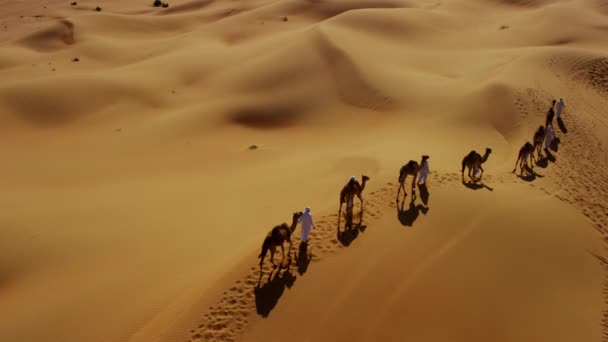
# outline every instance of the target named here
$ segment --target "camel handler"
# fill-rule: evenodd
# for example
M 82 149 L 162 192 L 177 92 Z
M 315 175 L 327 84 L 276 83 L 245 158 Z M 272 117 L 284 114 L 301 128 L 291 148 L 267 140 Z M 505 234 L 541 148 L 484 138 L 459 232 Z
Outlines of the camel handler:
M 555 137 L 552 125 L 548 124 L 545 131 L 546 132 L 545 141 L 545 150 L 549 150 L 553 141 Z
M 346 214 L 346 227 L 352 227 L 353 212 L 354 202 L 354 197 L 350 199 L 349 199 L 347 203 Z
M 347 182 L 348 186 L 353 187 L 356 181 L 356 177 L 355 176 L 351 176 L 349 179 L 348 184 Z
M 565 106 L 563 99 L 564 98 L 560 98 L 560 100 L 556 105 L 556 114 L 558 119 L 561 119 L 561 114 Z
M 429 157 L 428 155 L 424 155 L 422 159 L 422 164 L 419 172 L 418 185 L 422 184 L 426 184 L 426 182 L 429 172 L 429 168 L 428 161 Z
M 301 225 L 301 239 L 303 243 L 307 246 L 308 238 L 309 233 L 311 229 L 315 228 L 312 215 L 310 213 L 310 207 L 306 207 L 303 213 L 303 214 L 298 220 Z

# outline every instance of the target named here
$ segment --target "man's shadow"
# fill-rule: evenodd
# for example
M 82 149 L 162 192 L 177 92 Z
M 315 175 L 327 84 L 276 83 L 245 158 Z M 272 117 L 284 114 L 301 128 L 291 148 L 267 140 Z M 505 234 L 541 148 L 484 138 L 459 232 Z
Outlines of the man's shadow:
M 427 187 L 426 184 L 420 184 L 422 185 L 418 185 L 420 193 L 420 197 L 424 205 L 428 206 L 429 198 L 430 195 Z
M 296 251 L 296 263 L 298 267 L 298 272 L 301 276 L 302 275 L 306 272 L 310 263 L 312 259 L 312 252 L 308 249 L 308 245 L 306 243 L 302 242 L 301 241 L 299 248 L 297 253 Z
M 416 193 L 412 192 L 408 209 L 404 210 L 405 201 L 402 202 L 401 207 L 397 206 L 397 212 L 399 221 L 402 225 L 411 227 L 418 217 L 421 211 L 425 216 L 429 209 L 427 206 L 421 204 L 415 205 Z M 426 199 L 428 202 L 428 189 L 426 192 Z
M 558 126 L 561 132 L 566 133 L 568 133 L 568 131 L 564 123 L 561 118 L 562 117 L 558 117 L 557 120 Z
M 556 159 L 554 155 L 550 152 L 550 150 L 545 148 L 544 150 L 543 148 L 544 154 L 541 158 L 536 161 L 536 165 L 542 168 L 546 168 L 548 166 L 548 162 L 556 163 Z
M 281 273 L 281 269 L 279 268 L 270 272 L 267 282 L 262 286 L 256 286 L 254 290 L 256 307 L 257 313 L 266 318 L 275 307 L 283 293 L 286 288 L 290 288 L 294 285 L 296 278 L 295 276 L 291 274 L 289 266 Z
M 561 142 L 560 138 L 559 137 L 555 137 L 551 143 L 549 147 L 549 148 L 555 152 L 558 152 L 559 146 L 559 145 Z

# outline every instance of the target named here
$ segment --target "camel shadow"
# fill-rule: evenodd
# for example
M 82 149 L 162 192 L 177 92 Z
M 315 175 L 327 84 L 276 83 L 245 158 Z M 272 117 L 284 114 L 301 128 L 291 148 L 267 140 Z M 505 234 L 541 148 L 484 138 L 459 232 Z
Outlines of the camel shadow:
M 338 223 L 337 230 L 337 239 L 344 247 L 348 247 L 358 236 L 360 232 L 364 232 L 368 226 L 362 224 L 363 214 L 362 210 L 359 214 L 359 222 L 355 224 L 353 221 L 353 213 L 351 212 L 346 214 L 344 230 L 342 232 Z
M 545 177 L 537 173 L 533 170 L 527 165 L 525 165 L 524 168 L 525 172 L 522 176 L 522 174 L 517 175 L 519 178 L 527 182 L 531 182 L 535 180 L 537 177 L 540 178 Z
M 404 211 L 404 205 L 405 201 L 402 202 L 401 207 L 397 206 L 397 212 L 398 218 L 400 222 L 403 226 L 407 226 L 412 227 L 414 223 L 419 216 L 421 211 L 425 216 L 429 210 L 428 207 L 421 204 L 415 205 L 415 196 L 412 196 L 410 202 L 408 209 Z
M 493 191 L 493 188 L 480 181 L 471 182 L 467 182 L 463 181 L 463 185 L 468 188 L 474 190 L 478 190 L 484 188 L 488 189 L 489 191 Z
M 345 247 L 347 247 L 357 238 L 359 231 L 360 230 L 356 229 L 346 226 L 343 232 L 338 229 L 337 236 L 338 241 Z
M 301 276 L 302 275 L 306 272 L 310 263 L 312 259 L 312 254 L 308 249 L 307 245 L 305 243 L 301 242 L 298 252 L 296 252 L 296 258 L 295 256 L 296 263 L 298 267 L 298 272 Z
M 286 288 L 290 288 L 295 284 L 296 277 L 290 273 L 289 267 L 280 275 L 280 269 L 275 271 L 271 271 L 267 282 L 262 286 L 256 286 L 254 290 L 256 309 L 257 313 L 263 317 L 266 318 L 275 307 Z M 274 272 L 274 278 L 272 276 Z
M 561 132 L 565 133 L 569 132 L 568 131 L 564 123 L 561 118 L 562 117 L 558 117 L 557 120 L 558 126 Z
M 548 160 L 546 156 L 543 156 L 543 157 L 536 159 L 535 162 L 536 166 L 543 168 L 546 168 L 548 165 Z

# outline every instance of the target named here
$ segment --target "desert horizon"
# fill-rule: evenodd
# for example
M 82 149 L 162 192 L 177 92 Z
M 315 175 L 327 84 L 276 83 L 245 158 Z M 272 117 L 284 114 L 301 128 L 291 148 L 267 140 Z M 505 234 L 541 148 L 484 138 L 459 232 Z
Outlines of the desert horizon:
M 305 341 L 598 341 L 606 339 L 606 235 L 608 231 L 608 41 L 608 3 L 600 0 L 279 0 L 163 0 L 7 1 L 0 12 L 0 153 L 5 161 L 0 169 L 0 341 L 98 342 Z

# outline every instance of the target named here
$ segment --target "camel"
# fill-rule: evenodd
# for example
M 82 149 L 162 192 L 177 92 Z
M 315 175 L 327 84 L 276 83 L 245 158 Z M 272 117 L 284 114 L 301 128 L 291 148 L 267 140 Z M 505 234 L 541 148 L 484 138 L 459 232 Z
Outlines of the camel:
M 490 148 L 487 148 L 483 157 L 478 153 L 474 150 L 473 150 L 463 158 L 462 163 L 462 168 L 461 172 L 462 176 L 462 180 L 464 183 L 464 171 L 466 166 L 469 170 L 468 175 L 470 179 L 474 179 L 474 176 L 477 169 L 481 169 L 481 173 L 477 181 L 480 181 L 483 174 L 484 170 L 481 165 L 486 162 L 488 158 L 492 151 Z
M 537 153 L 538 158 L 539 160 L 542 156 L 542 148 L 545 138 L 546 133 L 545 132 L 545 128 L 541 125 L 535 133 L 533 139 L 533 145 L 534 149 Z
M 274 262 L 274 255 L 277 246 L 281 246 L 282 256 L 281 264 L 283 263 L 285 254 L 283 245 L 286 240 L 290 244 L 288 253 L 291 249 L 292 244 L 291 240 L 291 236 L 297 226 L 298 220 L 303 214 L 302 212 L 293 212 L 292 223 L 290 227 L 285 223 L 275 226 L 266 236 L 263 243 L 261 252 L 258 256 L 260 259 L 260 269 L 263 265 L 263 262 L 269 249 L 271 254 L 270 259 L 272 264 L 276 269 L 276 265 Z
M 355 195 L 359 198 L 361 205 L 361 211 L 363 207 L 363 201 L 361 195 L 365 187 L 366 182 L 369 180 L 369 177 L 365 175 L 362 175 L 362 184 L 355 180 L 347 183 L 342 189 L 340 193 L 340 201 L 339 216 L 340 216 L 343 203 L 347 203 L 347 210 L 348 208 L 348 204 L 353 202 Z
M 397 202 L 402 187 L 406 196 L 407 194 L 404 185 L 405 180 L 409 174 L 410 175 L 413 176 L 412 185 L 412 189 L 415 189 L 415 185 L 418 174 L 425 160 L 430 157 L 426 155 L 423 155 L 420 164 L 413 160 L 411 160 L 406 164 L 401 167 L 399 174 L 399 182 L 400 184 L 398 189 L 397 198 Z
M 523 173 L 524 167 L 528 165 L 527 161 L 528 157 L 530 161 L 530 169 L 533 170 L 533 162 L 534 146 L 528 141 L 520 148 L 517 161 L 516 162 L 515 166 L 512 172 L 515 173 L 518 164 L 519 162 L 520 170 L 520 175 L 524 174 Z

